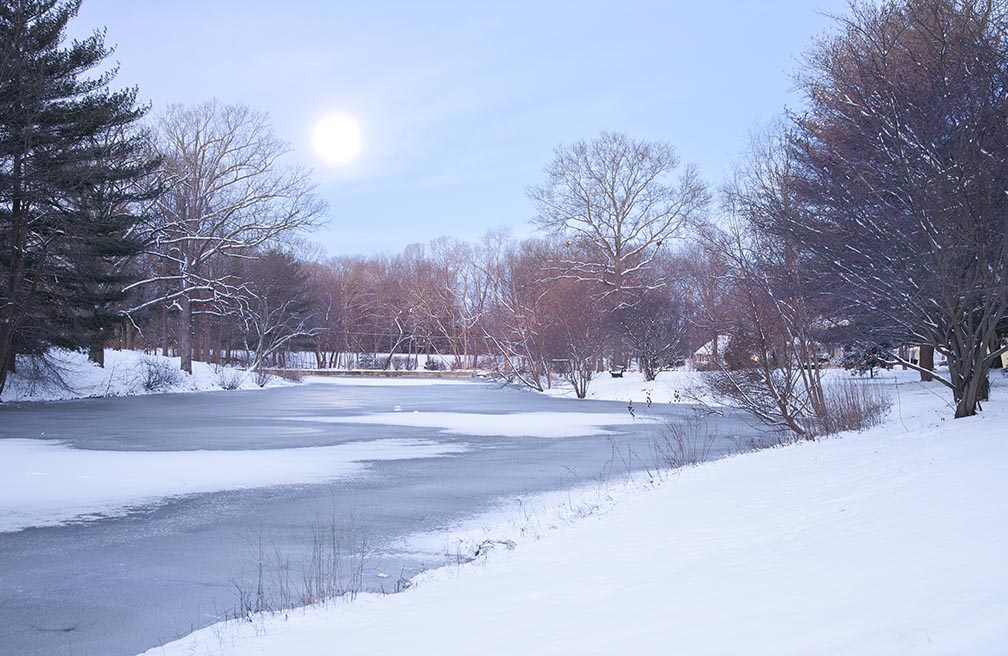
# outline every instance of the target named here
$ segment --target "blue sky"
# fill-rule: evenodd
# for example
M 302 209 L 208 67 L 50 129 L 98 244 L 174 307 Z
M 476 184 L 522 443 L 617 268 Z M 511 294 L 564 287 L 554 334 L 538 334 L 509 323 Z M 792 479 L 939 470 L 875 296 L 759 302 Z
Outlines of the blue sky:
M 369 2 L 185 0 L 86 0 L 72 30 L 78 35 L 104 25 L 120 66 L 118 83 L 139 86 L 140 96 L 157 110 L 170 102 L 193 103 L 214 97 L 268 112 L 279 136 L 294 147 L 293 157 L 314 170 L 320 194 L 329 204 L 329 224 L 313 235 L 332 254 L 395 252 L 407 244 L 445 235 L 474 240 L 490 228 L 508 226 L 518 235 L 529 233 L 533 209 L 523 190 L 539 181 L 555 146 L 610 130 L 673 143 L 683 161 L 697 164 L 704 179 L 716 185 L 731 169 L 752 129 L 799 102 L 791 80 L 810 41 L 830 28 L 829 13 L 844 13 L 846 0 L 789 0 L 777 2 Z M 328 166 L 312 152 L 311 131 L 316 120 L 332 112 L 349 113 L 360 122 L 365 143 L 360 159 L 345 167 Z

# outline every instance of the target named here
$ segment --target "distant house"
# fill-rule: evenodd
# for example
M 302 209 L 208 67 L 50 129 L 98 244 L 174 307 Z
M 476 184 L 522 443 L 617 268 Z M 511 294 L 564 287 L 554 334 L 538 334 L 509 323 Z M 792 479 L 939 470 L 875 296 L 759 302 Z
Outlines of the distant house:
M 729 345 L 731 340 L 730 336 L 724 335 L 716 335 L 713 339 L 706 343 L 694 352 L 688 359 L 691 369 L 701 369 L 708 368 L 714 364 L 724 362 L 724 352 Z

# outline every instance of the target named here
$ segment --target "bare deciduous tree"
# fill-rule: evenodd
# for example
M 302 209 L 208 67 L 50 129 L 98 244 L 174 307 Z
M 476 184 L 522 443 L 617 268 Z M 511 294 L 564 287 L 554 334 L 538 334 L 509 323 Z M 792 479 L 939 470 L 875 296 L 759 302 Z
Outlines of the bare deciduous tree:
M 555 149 L 553 162 L 545 168 L 546 182 L 529 189 L 528 194 L 536 204 L 538 213 L 533 222 L 539 227 L 585 244 L 588 258 L 563 259 L 563 275 L 604 285 L 606 294 L 615 295 L 617 304 L 625 302 L 624 292 L 645 285 L 639 275 L 649 267 L 664 243 L 674 237 L 683 223 L 703 210 L 708 200 L 706 187 L 692 166 L 686 166 L 676 180 L 672 177 L 680 165 L 672 146 L 662 142 L 637 141 L 618 133 L 605 132 L 590 142 L 582 141 Z
M 646 381 L 653 381 L 658 373 L 670 369 L 685 358 L 686 341 L 691 325 L 691 319 L 685 293 L 679 284 L 668 284 L 663 287 L 647 290 L 632 304 L 619 309 L 616 314 L 618 326 Z
M 800 81 L 809 103 L 808 111 L 795 117 L 790 153 L 796 161 L 796 185 L 807 212 L 780 216 L 777 231 L 793 234 L 814 257 L 808 263 L 837 283 L 833 299 L 856 313 L 875 313 L 913 342 L 932 345 L 949 358 L 949 376 L 936 378 L 953 390 L 957 418 L 974 414 L 986 393 L 988 367 L 1006 348 L 999 343 L 997 325 L 1008 312 L 1008 241 L 1005 218 L 1008 213 L 1008 82 L 1008 4 L 999 0 L 890 0 L 852 4 L 851 16 L 841 21 L 839 33 L 822 39 L 810 53 L 809 64 Z
M 577 398 L 582 399 L 587 396 L 588 387 L 601 362 L 602 355 L 608 335 L 608 325 L 598 319 L 604 311 L 599 307 L 597 283 L 570 279 L 554 280 L 548 286 L 546 299 L 548 311 L 544 327 L 547 358 L 560 375 L 570 383 Z
M 721 330 L 729 339 L 724 355 L 724 363 L 716 362 L 716 370 L 707 375 L 707 381 L 713 392 L 727 403 L 745 410 L 769 426 L 788 429 L 798 436 L 811 436 L 811 426 L 826 414 L 826 405 L 814 336 L 815 318 L 797 280 L 799 272 L 795 261 L 783 250 L 774 249 L 743 218 L 737 217 L 726 230 L 707 235 L 708 244 L 727 262 L 731 285 L 722 301 L 728 308 Z
M 241 275 L 244 287 L 237 315 L 244 323 L 246 348 L 249 358 L 247 365 L 250 370 L 257 370 L 294 340 L 314 336 L 319 329 L 312 321 L 313 314 L 306 273 L 300 264 L 291 254 L 276 250 L 269 250 L 245 261 Z
M 550 253 L 550 245 L 540 240 L 528 240 L 518 244 L 501 235 L 501 244 L 496 248 L 500 256 L 493 269 L 492 296 L 488 313 L 481 325 L 488 345 L 495 354 L 497 373 L 510 380 L 517 380 L 527 387 L 541 391 L 551 383 L 545 331 L 549 323 L 547 296 L 549 287 L 543 279 L 543 263 Z
M 150 254 L 166 262 L 171 273 L 152 276 L 133 284 L 137 287 L 165 281 L 174 287 L 164 298 L 149 300 L 133 310 L 166 300 L 179 306 L 178 346 L 182 370 L 191 371 L 194 305 L 209 304 L 222 297 L 239 296 L 243 290 L 223 273 L 227 267 L 211 267 L 216 258 L 249 257 L 251 252 L 289 232 L 315 225 L 324 209 L 305 170 L 281 163 L 289 148 L 275 136 L 265 115 L 238 105 L 225 105 L 212 101 L 189 107 L 173 105 L 160 118 L 156 147 L 163 160 L 168 191 L 159 200 L 156 219 L 149 227 Z
M 721 260 L 730 283 L 726 296 L 720 300 L 724 332 L 730 339 L 724 361 L 708 379 L 715 393 L 772 426 L 785 427 L 800 436 L 811 436 L 828 412 L 818 357 L 820 332 L 826 322 L 816 301 L 822 297 L 809 287 L 809 277 L 801 244 L 790 234 L 779 234 L 768 228 L 778 216 L 800 216 L 804 208 L 796 201 L 790 160 L 785 155 L 774 131 L 764 137 L 753 139 L 747 159 L 724 190 L 724 209 L 728 219 L 725 228 L 708 226 L 699 231 L 712 256 Z

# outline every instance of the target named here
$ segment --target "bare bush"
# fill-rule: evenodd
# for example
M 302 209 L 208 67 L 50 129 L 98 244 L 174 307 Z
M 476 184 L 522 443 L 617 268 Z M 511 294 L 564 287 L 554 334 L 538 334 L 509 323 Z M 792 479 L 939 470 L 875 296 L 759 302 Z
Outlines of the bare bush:
M 800 368 L 794 367 L 784 370 L 770 366 L 735 369 L 720 366 L 715 371 L 705 372 L 703 379 L 706 390 L 719 404 L 741 409 L 754 417 L 773 430 L 786 430 L 806 439 L 811 439 L 807 418 L 814 413 L 808 398 L 809 394 Z
M 705 417 L 698 412 L 687 418 L 675 417 L 666 418 L 664 427 L 660 435 L 652 441 L 653 456 L 656 466 L 674 469 L 696 465 L 709 459 L 712 455 L 717 442 L 723 439 L 717 429 L 711 429 Z
M 145 391 L 152 392 L 167 391 L 176 388 L 182 384 L 184 374 L 167 360 L 149 356 L 141 358 L 137 365 L 138 382 Z
M 312 530 L 309 552 L 303 563 L 299 604 L 306 605 L 345 596 L 353 599 L 362 590 L 364 569 L 367 561 L 368 545 L 367 532 L 359 532 L 353 523 L 352 515 L 348 524 L 342 526 L 333 515 L 327 524 L 316 523 Z
M 709 390 L 725 403 L 746 411 L 777 431 L 786 430 L 796 439 L 810 439 L 847 431 L 860 431 L 881 424 L 892 403 L 887 388 L 870 382 L 846 378 L 835 379 L 822 388 L 823 402 L 814 406 L 806 401 L 805 392 L 800 379 L 783 371 L 767 369 L 764 376 L 758 371 L 748 370 L 722 371 L 708 374 L 706 380 Z M 787 443 L 787 438 L 774 438 L 771 445 Z M 786 393 L 772 394 L 771 390 L 782 390 Z M 773 385 L 765 385 L 765 380 L 775 381 Z
M 831 381 L 825 388 L 826 414 L 811 423 L 810 427 L 814 435 L 828 435 L 848 431 L 860 431 L 882 424 L 892 403 L 888 388 L 848 378 Z
M 360 527 L 355 521 L 352 513 L 344 521 L 334 514 L 316 521 L 306 536 L 298 541 L 293 550 L 286 550 L 278 544 L 268 545 L 270 541 L 260 533 L 253 541 L 251 572 L 246 571 L 231 580 L 237 597 L 235 611 L 237 617 L 250 618 L 254 613 L 275 612 L 315 604 L 338 598 L 353 599 L 363 588 L 364 573 L 370 551 L 369 531 Z M 404 581 L 398 581 L 397 590 L 409 587 Z
M 265 386 L 269 381 L 272 375 L 263 369 L 258 369 L 254 371 L 255 375 L 255 382 L 257 386 L 261 388 Z
M 215 380 L 218 386 L 225 390 L 238 390 L 244 382 L 249 373 L 232 367 L 217 366 L 215 369 Z
M 23 393 L 30 397 L 41 391 L 56 391 L 77 393 L 67 380 L 67 374 L 71 373 L 59 359 L 53 357 L 48 351 L 40 354 L 18 355 L 17 360 L 17 373 L 23 384 Z

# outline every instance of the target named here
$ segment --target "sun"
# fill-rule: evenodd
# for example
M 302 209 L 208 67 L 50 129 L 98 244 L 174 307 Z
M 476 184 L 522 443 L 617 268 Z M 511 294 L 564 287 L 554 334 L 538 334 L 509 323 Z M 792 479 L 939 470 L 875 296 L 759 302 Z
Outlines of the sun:
M 325 117 L 317 122 L 314 128 L 312 138 L 313 145 L 317 153 L 328 163 L 339 166 L 350 164 L 358 157 L 362 147 L 362 141 L 360 127 L 353 117 L 343 114 L 333 114 Z

